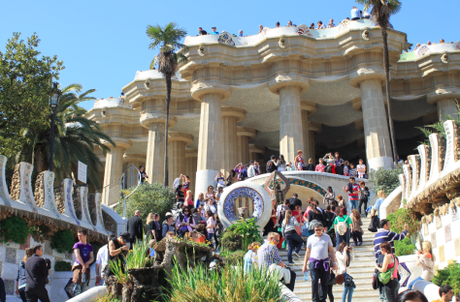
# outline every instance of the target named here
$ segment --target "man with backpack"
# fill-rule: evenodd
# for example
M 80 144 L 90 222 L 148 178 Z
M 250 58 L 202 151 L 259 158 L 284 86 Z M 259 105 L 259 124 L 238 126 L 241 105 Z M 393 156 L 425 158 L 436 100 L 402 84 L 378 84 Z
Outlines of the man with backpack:
M 302 207 L 302 203 L 300 199 L 298 199 L 298 194 L 296 193 L 294 193 L 292 197 L 289 199 L 290 205 L 289 203 L 289 208 L 294 211 L 296 207 L 296 206 L 300 206 L 301 209 Z
M 277 159 L 275 155 L 272 155 L 270 161 L 268 161 L 266 165 L 266 169 L 267 173 L 271 173 L 277 170 L 277 166 L 276 163 Z
M 274 226 L 280 226 L 280 220 L 281 222 L 284 220 L 285 216 L 285 211 L 289 209 L 290 201 L 287 199 L 286 199 L 283 204 L 278 205 L 276 211 L 276 225 Z

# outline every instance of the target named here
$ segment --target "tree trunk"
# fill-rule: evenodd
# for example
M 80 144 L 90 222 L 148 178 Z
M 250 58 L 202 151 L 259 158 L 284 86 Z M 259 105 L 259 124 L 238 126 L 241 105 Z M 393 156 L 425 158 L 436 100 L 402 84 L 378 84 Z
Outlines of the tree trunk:
M 388 119 L 390 134 L 390 138 L 392 146 L 393 156 L 393 162 L 397 164 L 397 152 L 395 139 L 394 128 L 393 122 L 391 114 L 390 97 L 390 70 L 388 46 L 387 35 L 388 37 L 386 24 L 380 24 L 383 43 L 384 66 L 385 76 L 386 97 L 387 103 Z
M 169 172 L 168 165 L 168 150 L 169 120 L 170 101 L 171 95 L 171 79 L 172 75 L 170 74 L 165 74 L 166 85 L 167 89 L 166 104 L 166 115 L 165 136 L 165 154 L 164 175 L 164 186 L 167 187 L 168 185 Z

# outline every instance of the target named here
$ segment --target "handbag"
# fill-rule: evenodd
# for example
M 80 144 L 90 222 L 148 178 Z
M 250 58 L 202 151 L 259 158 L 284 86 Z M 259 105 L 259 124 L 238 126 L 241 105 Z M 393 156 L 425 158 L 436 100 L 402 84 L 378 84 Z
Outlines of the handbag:
M 396 277 L 397 278 L 398 278 L 397 274 L 397 270 L 396 272 L 396 276 L 395 275 L 395 271 L 399 264 L 397 257 L 393 256 L 394 258 L 394 264 L 393 268 L 390 269 L 383 273 L 381 271 L 378 277 L 380 282 L 385 285 L 389 282 Z
M 380 221 L 378 217 L 379 216 L 372 216 L 370 224 L 368 228 L 369 231 L 372 232 L 377 232 L 379 223 Z
M 304 237 L 309 237 L 310 235 L 309 226 L 309 222 L 306 222 L 301 228 L 301 235 L 299 236 Z
M 334 272 L 331 271 L 330 276 L 330 278 L 328 282 L 328 285 L 336 285 L 337 283 L 336 278 L 336 274 L 335 276 Z
M 380 270 L 379 272 L 376 268 L 373 274 L 372 285 L 372 286 L 375 291 L 377 289 L 380 288 L 380 283 L 379 278 Z

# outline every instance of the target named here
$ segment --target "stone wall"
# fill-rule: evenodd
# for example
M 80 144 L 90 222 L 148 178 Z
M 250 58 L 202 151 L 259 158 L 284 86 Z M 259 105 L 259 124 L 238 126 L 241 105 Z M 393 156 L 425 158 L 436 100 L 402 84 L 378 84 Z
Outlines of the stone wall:
M 43 172 L 39 173 L 36 179 L 35 185 L 34 196 L 36 202 L 39 207 L 44 207 L 44 200 L 45 196 L 44 189 L 44 172 L 46 171 L 41 171 Z

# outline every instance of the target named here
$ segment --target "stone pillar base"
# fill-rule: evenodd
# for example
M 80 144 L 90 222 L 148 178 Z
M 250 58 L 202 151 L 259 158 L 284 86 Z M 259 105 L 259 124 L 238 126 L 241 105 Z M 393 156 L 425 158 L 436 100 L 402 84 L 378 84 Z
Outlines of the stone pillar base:
M 382 167 L 387 170 L 392 169 L 393 169 L 394 166 L 393 159 L 392 157 L 375 157 L 377 158 L 368 159 L 368 162 L 369 166 L 366 174 L 368 174 L 370 170 L 372 173 L 373 169 L 375 171 Z
M 195 192 L 195 196 L 198 196 L 199 193 L 204 193 L 204 195 L 207 191 L 207 186 L 212 185 L 215 189 L 216 185 L 215 178 L 220 171 L 216 170 L 213 170 L 207 169 L 205 170 L 200 170 L 196 172 L 196 181 Z

